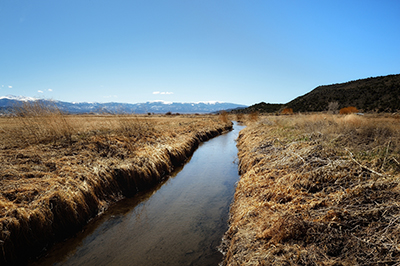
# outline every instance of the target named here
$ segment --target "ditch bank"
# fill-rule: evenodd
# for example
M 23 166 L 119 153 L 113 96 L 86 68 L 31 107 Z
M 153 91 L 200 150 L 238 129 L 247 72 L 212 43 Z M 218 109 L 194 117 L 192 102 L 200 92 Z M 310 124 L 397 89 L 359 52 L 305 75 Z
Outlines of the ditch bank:
M 266 118 L 243 129 L 238 137 L 238 151 L 240 176 L 230 213 L 229 228 L 224 237 L 221 249 L 224 254 L 224 261 L 222 265 L 397 265 L 400 260 L 400 226 L 398 222 L 400 215 L 400 166 L 398 162 L 400 144 L 398 123 L 394 121 L 371 120 L 356 117 L 296 116 L 284 118 Z
M 115 164 L 115 161 L 101 159 L 101 163 L 97 163 L 95 158 L 87 164 L 91 166 L 91 172 L 79 171 L 79 167 L 69 161 L 64 163 L 70 168 L 68 175 L 75 175 L 72 179 L 63 177 L 63 173 L 59 172 L 59 176 L 55 183 L 46 182 L 46 176 L 33 177 L 23 183 L 15 183 L 12 189 L 25 193 L 14 194 L 3 192 L 3 197 L 18 203 L 29 202 L 23 207 L 9 210 L 7 205 L 2 203 L 3 211 L 8 213 L 0 218 L 0 265 L 22 265 L 30 258 L 38 255 L 53 243 L 60 241 L 75 234 L 91 219 L 100 214 L 113 203 L 125 197 L 130 197 L 141 191 L 156 185 L 170 174 L 176 166 L 183 164 L 193 153 L 201 142 L 219 135 L 225 131 L 232 129 L 232 123 L 216 125 L 213 129 L 199 131 L 193 130 L 184 135 L 179 135 L 174 143 L 146 145 L 142 148 L 146 157 L 125 158 L 122 164 Z M 38 192 L 42 194 L 39 200 L 31 200 L 37 197 Z M 75 163 L 78 154 L 73 154 Z M 101 143 L 96 145 L 101 148 Z

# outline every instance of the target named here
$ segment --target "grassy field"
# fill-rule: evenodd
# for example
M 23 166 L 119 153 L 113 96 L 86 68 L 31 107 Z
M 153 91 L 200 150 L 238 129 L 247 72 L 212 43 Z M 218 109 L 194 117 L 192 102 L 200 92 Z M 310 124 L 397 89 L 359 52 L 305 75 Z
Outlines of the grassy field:
M 168 176 L 175 166 L 182 164 L 190 156 L 200 143 L 233 127 L 224 116 L 145 116 L 111 115 L 98 116 L 90 115 L 63 115 L 58 110 L 49 107 L 29 105 L 19 110 L 18 116 L 0 118 L 0 156 L 2 162 L 0 166 L 0 265 L 22 264 L 28 257 L 37 255 L 53 242 L 69 237 L 82 228 L 89 220 L 103 211 L 111 204 L 124 197 L 131 196 L 138 191 L 151 187 Z
M 321 115 L 304 115 L 259 117 L 257 122 L 248 123 L 248 127 L 241 131 L 238 140 L 239 155 L 241 178 L 237 186 L 234 201 L 231 207 L 230 227 L 225 236 L 221 248 L 225 254 L 224 265 L 400 265 L 400 118 L 392 116 L 359 116 L 355 115 L 337 116 L 319 114 Z

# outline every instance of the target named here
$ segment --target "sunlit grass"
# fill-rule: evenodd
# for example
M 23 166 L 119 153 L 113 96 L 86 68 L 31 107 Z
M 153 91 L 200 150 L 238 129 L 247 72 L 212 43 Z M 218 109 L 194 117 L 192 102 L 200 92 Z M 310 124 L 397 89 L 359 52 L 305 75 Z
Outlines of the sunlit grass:
M 238 142 L 241 177 L 236 189 L 235 200 L 231 208 L 230 228 L 225 237 L 223 249 L 226 253 L 225 264 L 230 265 L 330 265 L 376 265 L 383 261 L 388 264 L 397 263 L 400 257 L 400 228 L 397 221 L 400 216 L 400 189 L 399 185 L 400 169 L 400 121 L 396 117 L 316 114 L 311 115 L 278 116 L 260 117 L 257 123 L 249 123 L 247 128 L 241 131 Z
M 216 115 L 204 116 L 167 116 L 109 115 L 98 116 L 92 115 L 67 115 L 46 106 L 34 105 L 21 107 L 16 116 L 0 117 L 0 155 L 2 162 L 0 166 L 0 242 L 2 250 L 0 254 L 0 263 L 19 263 L 31 255 L 35 255 L 51 242 L 69 236 L 81 228 L 90 219 L 104 210 L 112 203 L 124 197 L 134 195 L 138 191 L 151 187 L 167 176 L 174 168 L 187 160 L 200 142 L 231 128 L 231 122 L 223 119 Z

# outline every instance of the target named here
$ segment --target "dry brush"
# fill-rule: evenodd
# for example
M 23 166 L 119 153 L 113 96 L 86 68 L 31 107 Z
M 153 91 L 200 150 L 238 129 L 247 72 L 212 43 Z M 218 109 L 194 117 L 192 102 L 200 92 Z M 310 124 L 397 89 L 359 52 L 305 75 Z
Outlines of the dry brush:
M 400 261 L 400 123 L 396 118 L 385 118 L 363 117 L 354 115 L 342 116 L 319 115 L 301 116 L 268 117 L 250 125 L 240 133 L 238 141 L 241 177 L 236 190 L 234 202 L 231 207 L 230 227 L 225 235 L 221 248 L 225 255 L 224 265 L 398 265 Z

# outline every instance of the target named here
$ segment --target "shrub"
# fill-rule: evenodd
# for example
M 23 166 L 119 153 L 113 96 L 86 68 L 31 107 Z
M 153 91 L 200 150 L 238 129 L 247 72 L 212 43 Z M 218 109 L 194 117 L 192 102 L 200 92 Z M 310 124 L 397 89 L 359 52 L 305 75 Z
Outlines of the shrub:
M 237 113 L 236 116 L 236 120 L 238 121 L 242 121 L 244 117 L 245 116 L 241 113 Z
M 336 114 L 339 106 L 339 104 L 336 100 L 335 102 L 330 102 L 328 105 L 328 112 L 331 113 Z
M 356 113 L 360 111 L 355 107 L 351 106 L 350 107 L 346 107 L 339 110 L 341 111 L 338 113 L 343 114 L 347 114 Z
M 228 113 L 225 111 L 221 111 L 219 114 L 220 118 L 222 122 L 227 123 L 229 119 L 228 118 Z
M 254 122 L 255 121 L 259 120 L 258 119 L 258 115 L 259 113 L 258 111 L 254 111 L 250 113 L 249 116 L 249 120 Z
M 293 109 L 291 108 L 286 108 L 282 110 L 281 114 L 288 115 L 292 115 L 293 113 Z

